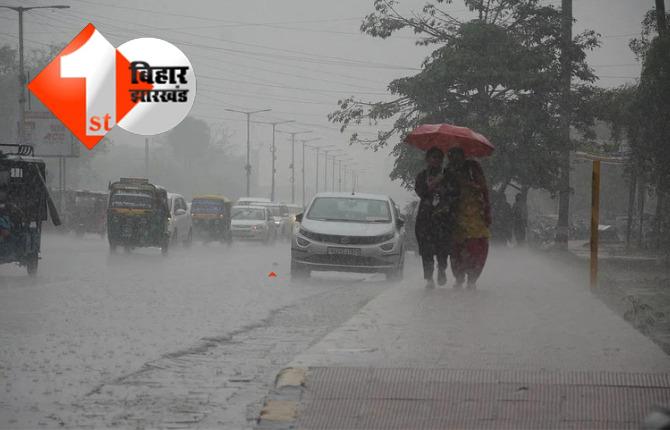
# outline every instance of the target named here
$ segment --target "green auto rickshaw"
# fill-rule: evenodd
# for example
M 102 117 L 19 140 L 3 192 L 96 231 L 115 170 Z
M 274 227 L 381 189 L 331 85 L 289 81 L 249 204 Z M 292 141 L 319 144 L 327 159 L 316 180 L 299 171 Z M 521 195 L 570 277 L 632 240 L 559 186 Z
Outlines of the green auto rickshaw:
M 232 242 L 231 221 L 231 210 L 233 203 L 230 199 L 219 195 L 202 195 L 193 197 L 191 205 L 191 211 L 193 230 L 195 237 L 207 242 L 212 241 L 218 241 L 225 242 L 229 244 Z
M 123 246 L 125 250 L 129 251 L 136 247 L 160 247 L 163 254 L 167 254 L 169 243 L 168 223 L 170 214 L 166 189 L 150 183 L 148 179 L 140 178 L 121 178 L 120 180 L 109 185 L 109 201 L 107 211 L 107 233 L 111 253 L 115 252 L 118 246 Z

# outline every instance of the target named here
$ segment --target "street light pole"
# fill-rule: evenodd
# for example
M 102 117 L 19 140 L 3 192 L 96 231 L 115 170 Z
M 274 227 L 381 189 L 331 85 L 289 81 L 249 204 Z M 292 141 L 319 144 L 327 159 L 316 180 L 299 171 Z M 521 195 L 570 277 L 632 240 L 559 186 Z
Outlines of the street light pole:
M 315 138 L 306 140 L 302 140 L 302 164 L 301 168 L 302 174 L 302 205 L 304 209 L 306 202 L 306 193 L 305 170 L 305 148 L 306 146 L 310 147 L 305 143 L 313 141 L 320 140 L 320 138 Z M 318 181 L 318 174 L 317 176 L 317 183 Z
M 291 170 L 291 203 L 295 203 L 295 136 L 299 134 L 303 134 L 312 133 L 312 131 L 288 132 L 278 131 L 279 133 L 283 133 L 291 135 L 291 162 L 290 166 Z M 304 188 L 304 167 L 303 169 L 303 190 Z M 304 143 L 303 145 L 303 165 L 304 163 Z
M 276 162 L 276 154 L 275 135 L 276 127 L 277 125 L 295 122 L 294 120 L 287 120 L 281 121 L 271 122 L 267 123 L 272 125 L 272 144 L 271 148 L 272 160 L 272 165 L 271 188 L 271 195 L 270 200 L 274 202 L 275 200 L 275 184 L 276 170 L 275 166 Z
M 324 149 L 324 155 L 325 153 L 324 162 L 324 191 L 327 192 L 328 190 L 328 185 L 327 181 L 328 177 L 327 173 L 328 155 L 331 152 L 335 151 L 335 149 Z M 330 145 L 321 148 L 332 148 L 333 146 L 334 145 Z
M 332 169 L 331 175 L 332 173 L 331 187 L 331 191 L 335 192 L 335 162 L 337 158 L 338 155 L 342 155 L 343 153 L 340 149 L 336 150 L 332 158 Z
M 20 88 L 19 97 L 19 103 L 20 107 L 19 112 L 18 137 L 18 144 L 25 144 L 25 130 L 24 126 L 25 118 L 25 108 L 26 96 L 25 94 L 26 80 L 24 68 L 23 18 L 23 13 L 30 10 L 37 9 L 65 9 L 70 8 L 70 6 L 64 5 L 40 6 L 24 7 L 19 6 L 17 7 L 1 5 L 0 8 L 9 9 L 18 12 L 19 42 L 19 84 Z
M 245 114 L 247 118 L 247 132 L 246 155 L 246 163 L 245 167 L 246 173 L 246 196 L 250 198 L 250 177 L 251 173 L 250 156 L 250 118 L 252 114 L 271 111 L 271 109 L 267 109 L 251 111 L 245 111 L 230 109 L 223 109 L 227 111 Z

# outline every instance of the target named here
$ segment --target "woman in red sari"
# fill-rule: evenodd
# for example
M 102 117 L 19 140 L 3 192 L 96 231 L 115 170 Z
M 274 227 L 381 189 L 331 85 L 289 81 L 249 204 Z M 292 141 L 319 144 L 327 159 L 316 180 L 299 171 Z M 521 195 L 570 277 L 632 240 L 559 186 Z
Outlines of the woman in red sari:
M 455 211 L 455 224 L 452 238 L 453 242 L 451 255 L 452 271 L 456 280 L 454 288 L 461 288 L 467 277 L 467 288 L 472 289 L 476 288 L 476 283 L 483 270 L 488 255 L 491 219 L 488 189 L 481 166 L 477 161 L 465 158 L 462 148 L 451 148 L 448 153 L 449 162 L 447 170 L 458 184 L 460 192 Z

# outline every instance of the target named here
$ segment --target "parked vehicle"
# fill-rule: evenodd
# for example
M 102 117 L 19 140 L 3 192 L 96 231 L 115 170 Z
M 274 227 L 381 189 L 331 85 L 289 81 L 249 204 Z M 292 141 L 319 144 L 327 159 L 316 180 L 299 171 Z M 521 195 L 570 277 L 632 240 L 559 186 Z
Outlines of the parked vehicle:
M 77 236 L 82 236 L 86 233 L 95 233 L 104 237 L 106 231 L 108 194 L 104 192 L 95 192 L 78 190 L 75 192 L 73 205 L 70 212 L 69 225 L 70 229 L 74 231 Z
M 111 252 L 115 252 L 118 245 L 129 251 L 136 247 L 160 247 L 163 254 L 167 254 L 170 241 L 170 233 L 169 229 L 171 209 L 169 205 L 167 191 L 162 187 L 149 183 L 148 179 L 138 178 L 122 178 L 118 181 L 110 184 L 109 188 L 110 192 L 107 216 L 107 234 Z
M 405 243 L 404 221 L 392 199 L 385 195 L 337 192 L 317 194 L 310 203 L 305 213 L 297 216 L 297 221 L 301 223 L 298 231 L 293 238 L 291 250 L 291 278 L 307 278 L 312 271 L 334 271 L 367 273 L 374 272 L 385 273 L 388 280 L 397 280 L 402 278 L 404 265 Z
M 277 235 L 275 227 L 274 220 L 270 211 L 267 207 L 250 205 L 248 206 L 236 206 L 232 208 L 232 215 L 231 230 L 234 238 L 239 239 L 243 239 L 260 240 L 267 243 L 276 239 Z
M 191 203 L 191 213 L 194 236 L 207 242 L 215 240 L 230 243 L 232 242 L 231 219 L 232 201 L 223 196 L 211 195 L 195 196 Z
M 50 197 L 45 183 L 46 169 L 44 161 L 38 158 L 32 157 L 33 151 L 32 147 L 20 145 L 0 145 L 9 150 L 0 152 L 0 264 L 14 263 L 25 266 L 29 275 L 33 275 L 37 273 L 41 244 L 42 222 L 46 220 L 49 213 L 55 226 L 61 224 L 54 204 Z
M 191 246 L 193 236 L 191 212 L 189 212 L 189 208 L 183 196 L 175 193 L 168 193 L 168 203 L 170 211 L 168 230 L 170 236 L 170 240 L 173 245 L 181 243 L 185 246 Z

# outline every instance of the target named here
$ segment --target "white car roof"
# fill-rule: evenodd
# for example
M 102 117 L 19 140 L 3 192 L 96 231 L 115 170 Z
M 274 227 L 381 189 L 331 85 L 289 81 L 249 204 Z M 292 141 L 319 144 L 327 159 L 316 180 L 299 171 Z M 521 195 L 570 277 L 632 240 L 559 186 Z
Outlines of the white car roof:
M 272 201 L 270 199 L 262 197 L 242 197 L 237 200 L 239 202 L 245 202 L 250 201 L 257 202 L 272 203 Z
M 315 195 L 314 199 L 322 197 L 352 198 L 378 200 L 389 201 L 390 199 L 389 195 L 379 194 L 364 193 L 338 192 L 320 192 Z
M 248 208 L 257 209 L 268 210 L 266 206 L 256 205 L 235 205 L 237 206 L 233 206 L 233 209 L 237 208 L 240 209 L 250 209 Z

